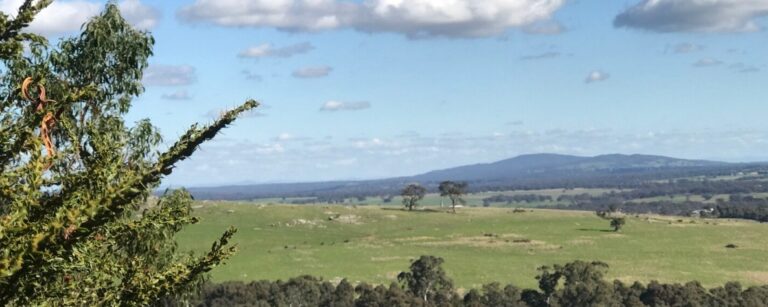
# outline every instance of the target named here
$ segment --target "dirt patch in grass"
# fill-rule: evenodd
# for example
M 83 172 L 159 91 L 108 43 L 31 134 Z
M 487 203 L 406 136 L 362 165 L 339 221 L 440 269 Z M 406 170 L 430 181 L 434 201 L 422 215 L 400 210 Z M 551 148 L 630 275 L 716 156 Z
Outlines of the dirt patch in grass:
M 412 242 L 419 241 L 434 240 L 435 238 L 436 237 L 424 236 L 415 236 L 417 237 L 413 237 L 397 238 L 392 241 L 401 242 Z
M 373 262 L 383 262 L 399 260 L 406 260 L 411 259 L 414 257 L 404 256 L 383 256 L 379 257 L 372 257 L 369 259 Z
M 510 239 L 506 239 L 499 237 L 477 236 L 470 236 L 468 237 L 455 237 L 445 241 L 440 241 L 418 242 L 414 245 L 429 246 L 464 246 L 490 248 L 513 247 L 520 247 L 539 250 L 560 249 L 562 246 L 547 243 L 547 242 L 535 240 Z
M 329 218 L 330 221 L 337 222 L 343 224 L 347 224 L 358 225 L 363 224 L 361 220 L 361 217 L 357 215 L 347 214 L 345 215 L 338 215 L 330 217 Z
M 325 227 L 320 220 L 297 219 L 296 219 L 293 220 L 288 222 L 284 224 L 286 227 L 290 227 L 303 226 L 311 228 L 317 227 L 318 228 L 325 228 Z
M 593 245 L 596 243 L 592 240 L 588 239 L 575 239 L 567 242 L 568 244 L 573 245 Z
M 758 284 L 764 284 L 768 283 L 768 272 L 764 271 L 746 271 L 748 272 L 743 272 L 742 275 L 746 279 L 753 281 Z

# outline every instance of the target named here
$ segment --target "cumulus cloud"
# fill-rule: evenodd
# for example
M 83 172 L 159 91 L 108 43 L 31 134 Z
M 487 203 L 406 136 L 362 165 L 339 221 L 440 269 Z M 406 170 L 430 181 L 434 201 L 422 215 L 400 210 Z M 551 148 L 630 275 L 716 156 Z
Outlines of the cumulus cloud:
M 685 158 L 739 161 L 750 160 L 765 160 L 768 149 L 768 132 L 757 130 L 701 131 L 683 131 L 671 132 L 662 130 L 625 132 L 603 129 L 563 130 L 531 130 L 513 129 L 479 134 L 413 135 L 406 137 L 371 136 L 358 138 L 303 141 L 278 141 L 279 136 L 259 141 L 216 139 L 207 144 L 189 160 L 182 162 L 166 183 L 203 185 L 212 185 L 253 180 L 253 174 L 258 173 L 260 181 L 318 181 L 357 178 L 383 178 L 417 174 L 433 170 L 510 158 L 521 154 L 546 152 L 587 156 L 611 153 L 626 153 L 657 154 Z M 714 153 L 710 150 L 713 146 L 721 149 Z M 284 139 L 290 140 L 296 136 L 285 135 Z
M 641 2 L 629 8 L 617 16 L 614 21 L 614 26 L 636 28 L 656 32 L 746 32 L 760 30 L 755 20 L 768 15 L 768 1 L 760 0 L 642 0 Z
M 103 4 L 95 1 L 75 0 L 71 1 L 55 1 L 50 5 L 39 13 L 28 29 L 31 32 L 37 33 L 48 36 L 53 36 L 65 34 L 80 30 L 81 25 L 85 23 L 92 17 L 98 14 L 103 7 Z M 151 28 L 157 24 L 160 18 L 159 11 L 142 3 L 138 0 L 125 0 L 118 3 L 124 17 L 134 26 L 142 30 L 146 30 Z M 23 0 L 0 0 L 0 11 L 15 16 Z
M 28 29 L 30 32 L 39 33 L 47 36 L 63 34 L 79 30 L 81 25 L 86 22 L 89 18 L 99 13 L 102 7 L 101 5 L 95 2 L 87 1 L 55 1 L 39 13 Z M 4 0 L 0 2 L 0 11 L 15 16 L 24 0 Z
M 370 108 L 371 106 L 370 102 L 365 101 L 351 102 L 345 102 L 332 100 L 323 104 L 319 111 L 351 111 L 362 110 Z
M 561 56 L 561 52 L 544 52 L 546 53 L 535 54 L 523 56 L 519 59 L 524 60 L 536 60 L 549 59 L 556 58 Z
M 244 58 L 253 58 L 274 57 L 287 58 L 292 56 L 309 52 L 315 48 L 310 42 L 305 42 L 277 48 L 272 45 L 273 44 L 266 43 L 251 47 L 244 50 L 239 53 L 238 56 Z
M 118 5 L 124 18 L 135 27 L 142 30 L 148 30 L 153 28 L 158 24 L 161 17 L 160 11 L 153 7 L 144 4 L 139 0 L 123 0 Z
M 295 70 L 291 75 L 297 78 L 320 78 L 328 76 L 333 69 L 328 66 L 312 66 L 310 67 L 306 67 Z
M 702 68 L 703 67 L 709 67 L 718 66 L 723 64 L 723 62 L 719 60 L 711 58 L 705 58 L 699 60 L 694 63 L 693 64 L 694 67 L 698 67 Z
M 194 67 L 187 65 L 150 65 L 144 73 L 143 81 L 145 85 L 152 86 L 176 86 L 189 85 L 197 81 Z
M 162 99 L 171 100 L 191 100 L 192 96 L 185 90 L 178 90 L 180 91 L 175 91 L 177 92 L 163 94 L 161 97 Z
M 548 20 L 543 22 L 538 22 L 522 27 L 522 31 L 529 34 L 552 35 L 560 34 L 566 31 L 566 28 L 560 23 L 556 21 L 552 20 Z
M 562 26 L 552 20 L 553 14 L 563 6 L 565 0 L 370 0 L 359 2 L 336 0 L 285 0 L 279 1 L 257 0 L 252 1 L 232 0 L 197 0 L 193 4 L 182 7 L 177 13 L 178 18 L 189 23 L 208 23 L 222 26 L 239 27 L 268 27 L 291 31 L 313 31 L 346 28 L 367 32 L 391 32 L 404 34 L 410 37 L 443 36 L 454 37 L 482 37 L 498 35 L 512 28 L 528 29 L 529 33 L 539 33 L 550 34 L 562 31 Z
M 598 70 L 597 70 L 590 72 L 585 79 L 584 82 L 588 84 L 592 83 L 605 81 L 609 79 L 610 78 L 610 74 L 606 72 Z

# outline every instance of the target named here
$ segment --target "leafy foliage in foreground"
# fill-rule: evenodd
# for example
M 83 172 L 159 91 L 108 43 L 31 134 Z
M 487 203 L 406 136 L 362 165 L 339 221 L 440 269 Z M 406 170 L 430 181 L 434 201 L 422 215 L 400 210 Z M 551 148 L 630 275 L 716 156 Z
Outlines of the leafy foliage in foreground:
M 462 296 L 455 291 L 452 284 L 440 267 L 443 259 L 430 256 L 422 256 L 411 265 L 411 271 L 399 274 L 410 278 L 402 278 L 402 284 L 394 283 L 387 287 L 382 285 L 374 286 L 363 283 L 354 286 L 344 279 L 336 285 L 311 276 L 303 276 L 284 281 L 259 281 L 246 284 L 239 282 L 228 282 L 220 284 L 206 284 L 199 296 L 193 299 L 193 306 L 332 306 L 340 307 L 365 306 L 462 306 L 471 307 L 492 306 L 523 307 L 578 306 L 768 306 L 768 286 L 751 287 L 744 290 L 739 283 L 728 283 L 724 286 L 707 290 L 699 283 L 694 281 L 684 284 L 664 284 L 653 281 L 646 285 L 636 282 L 630 286 L 619 281 L 608 282 L 603 279 L 608 267 L 605 263 L 577 261 L 566 264 L 539 268 L 539 289 L 521 289 L 513 285 L 502 286 L 498 283 L 485 284 L 481 289 L 471 289 Z
M 146 305 L 161 297 L 175 295 L 200 281 L 200 277 L 235 251 L 227 244 L 235 230 L 227 230 L 205 255 L 198 257 L 177 255 L 173 235 L 185 225 L 197 222 L 190 214 L 191 196 L 184 191 L 171 191 L 152 203 L 146 201 L 163 176 L 171 173 L 174 164 L 189 157 L 199 145 L 213 137 L 239 114 L 258 105 L 254 100 L 226 113 L 211 125 L 201 127 L 194 125 L 165 152 L 158 152 L 161 136 L 147 119 L 128 127 L 122 117 L 130 108 L 131 100 L 144 91 L 141 81 L 154 41 L 148 33 L 133 29 L 121 16 L 116 5 L 110 2 L 102 13 L 88 22 L 79 36 L 61 40 L 57 47 L 50 46 L 45 38 L 22 31 L 51 0 L 23 1 L 15 18 L 0 13 L 0 59 L 3 69 L 0 83 L 0 304 L 20 305 Z

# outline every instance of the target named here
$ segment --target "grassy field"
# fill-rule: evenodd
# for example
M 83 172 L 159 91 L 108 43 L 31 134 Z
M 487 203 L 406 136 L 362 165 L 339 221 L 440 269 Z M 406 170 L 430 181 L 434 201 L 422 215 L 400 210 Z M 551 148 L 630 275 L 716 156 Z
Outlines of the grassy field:
M 732 279 L 747 284 L 768 283 L 768 225 L 748 221 L 712 220 L 650 216 L 631 217 L 620 233 L 609 232 L 608 222 L 589 212 L 534 210 L 518 213 L 502 208 L 463 208 L 456 214 L 437 212 L 408 212 L 393 208 L 373 206 L 344 207 L 340 206 L 268 206 L 249 203 L 225 203 L 209 202 L 195 204 L 195 213 L 202 218 L 202 222 L 187 229 L 178 236 L 181 249 L 192 249 L 203 252 L 230 224 L 240 228 L 235 241 L 241 249 L 227 264 L 213 271 L 214 281 L 236 280 L 281 279 L 308 273 L 334 281 L 346 276 L 352 281 L 390 283 L 397 273 L 407 268 L 411 259 L 420 255 L 434 255 L 446 258 L 445 269 L 459 287 L 469 288 L 493 281 L 534 288 L 537 267 L 576 260 L 602 260 L 610 265 L 609 277 L 627 281 L 645 281 L 682 282 L 697 279 L 707 286 L 716 286 Z M 731 243 L 739 246 L 733 250 L 724 247 Z
M 571 195 L 588 194 L 596 196 L 613 191 L 620 192 L 620 190 L 589 188 L 577 188 L 573 189 L 551 189 L 523 190 L 471 193 L 464 196 L 467 206 L 476 206 L 478 207 L 483 205 L 483 199 L 498 195 L 526 195 L 530 194 L 544 196 L 549 196 L 556 200 L 559 196 L 566 195 Z M 450 205 L 450 201 L 441 197 L 436 193 L 428 193 L 420 203 L 426 206 L 439 206 L 442 201 L 445 206 Z M 515 207 L 538 207 L 547 205 L 552 206 L 552 205 L 567 204 L 567 202 L 558 202 L 554 201 L 551 202 L 515 203 L 510 206 Z M 295 200 L 305 200 L 309 198 L 288 198 L 284 199 L 278 198 L 266 198 L 255 200 L 260 203 L 274 203 L 272 204 L 290 203 Z M 372 205 L 377 205 L 381 203 L 382 199 L 378 197 L 369 197 L 364 200 L 348 199 L 347 201 L 353 204 Z M 401 196 L 394 196 L 390 204 L 395 205 L 401 204 L 402 200 Z M 501 206 L 504 204 L 496 203 L 493 206 Z

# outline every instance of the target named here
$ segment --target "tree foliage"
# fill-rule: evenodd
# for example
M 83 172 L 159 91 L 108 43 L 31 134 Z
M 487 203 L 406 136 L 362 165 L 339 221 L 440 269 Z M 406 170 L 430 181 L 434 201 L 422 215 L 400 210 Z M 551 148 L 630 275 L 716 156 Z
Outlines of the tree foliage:
M 401 272 L 396 278 L 402 283 L 404 288 L 408 290 L 408 292 L 417 297 L 422 298 L 425 302 L 434 301 L 434 298 L 441 296 L 446 297 L 450 296 L 453 290 L 453 284 L 450 278 L 449 279 L 441 266 L 444 261 L 442 258 L 431 256 L 422 256 L 411 264 L 409 272 Z
M 622 227 L 626 224 L 626 219 L 623 217 L 616 217 L 611 219 L 610 225 L 614 230 L 614 232 L 616 232 L 620 231 Z
M 463 205 L 467 202 L 463 199 L 463 195 L 467 193 L 468 183 L 463 182 L 444 181 L 440 183 L 438 188 L 441 196 L 448 196 L 451 201 L 452 212 L 455 213 L 457 205 Z
M 638 282 L 628 285 L 616 280 L 612 282 L 604 280 L 608 265 L 601 262 L 576 261 L 562 265 L 547 266 L 539 269 L 539 289 L 522 289 L 510 284 L 503 287 L 500 283 L 494 282 L 464 292 L 463 297 L 454 291 L 452 285 L 441 269 L 442 259 L 431 256 L 423 256 L 412 264 L 410 271 L 401 273 L 410 277 L 404 282 L 404 289 L 393 283 L 389 286 L 361 283 L 354 287 L 343 279 L 337 286 L 318 278 L 303 276 L 284 281 L 258 281 L 247 284 L 240 282 L 229 282 L 221 284 L 206 284 L 201 294 L 190 301 L 192 306 L 321 306 L 325 307 L 358 306 L 426 306 L 506 307 L 617 306 L 705 306 L 709 307 L 734 306 L 746 306 L 755 307 L 768 305 L 768 286 L 753 286 L 745 289 L 738 283 L 733 282 L 708 290 L 695 280 L 684 284 L 665 284 L 653 281 L 647 284 Z M 172 302 L 172 307 L 185 305 Z
M 22 32 L 38 12 L 50 4 L 50 0 L 25 0 L 14 18 L 0 13 L 0 60 L 3 64 L 0 84 L 0 248 L 0 302 L 14 305 L 146 305 L 162 297 L 178 294 L 199 281 L 201 276 L 229 256 L 235 249 L 227 244 L 236 230 L 227 230 L 207 253 L 197 257 L 177 254 L 173 236 L 184 226 L 198 221 L 190 215 L 191 196 L 185 191 L 168 191 L 156 201 L 147 201 L 162 178 L 172 172 L 174 164 L 189 157 L 199 146 L 235 120 L 237 115 L 258 105 L 252 100 L 226 113 L 210 125 L 194 125 L 165 151 L 160 152 L 161 136 L 147 119 L 128 126 L 123 119 L 133 99 L 143 92 L 141 80 L 155 41 L 149 33 L 134 29 L 122 18 L 115 3 L 108 3 L 103 12 L 84 25 L 81 35 L 64 39 L 52 47 L 44 37 Z
M 418 184 L 414 183 L 415 184 L 410 184 L 404 188 L 401 192 L 402 200 L 404 206 L 409 210 L 413 210 L 413 208 L 417 206 L 418 202 L 423 199 L 426 194 L 426 188 Z

